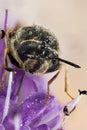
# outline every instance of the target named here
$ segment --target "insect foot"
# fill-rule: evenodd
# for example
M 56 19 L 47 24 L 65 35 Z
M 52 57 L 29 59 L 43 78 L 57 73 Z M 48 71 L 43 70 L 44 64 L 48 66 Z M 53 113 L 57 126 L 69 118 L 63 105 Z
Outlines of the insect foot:
M 69 116 L 71 112 L 73 112 L 75 109 L 82 96 L 80 95 L 87 95 L 87 91 L 85 90 L 80 91 L 82 90 L 77 90 L 79 91 L 79 95 L 75 98 L 73 99 L 68 103 L 64 106 L 63 111 L 65 115 L 65 116 Z
M 87 95 L 87 90 L 81 90 L 83 91 L 79 90 L 77 91 L 79 91 L 79 95 Z

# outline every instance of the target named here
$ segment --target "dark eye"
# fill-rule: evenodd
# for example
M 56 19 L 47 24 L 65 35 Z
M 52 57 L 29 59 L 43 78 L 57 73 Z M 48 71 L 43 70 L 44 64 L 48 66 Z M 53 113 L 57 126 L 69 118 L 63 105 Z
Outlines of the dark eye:
M 57 61 L 57 59 L 53 59 L 53 63 L 54 65 Z

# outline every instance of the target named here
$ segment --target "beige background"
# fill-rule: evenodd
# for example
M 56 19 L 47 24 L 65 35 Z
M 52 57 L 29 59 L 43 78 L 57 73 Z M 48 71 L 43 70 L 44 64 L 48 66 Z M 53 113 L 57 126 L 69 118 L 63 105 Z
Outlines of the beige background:
M 61 57 L 74 62 L 82 66 L 82 68 L 77 70 L 72 67 L 66 66 L 67 69 L 68 67 L 69 75 L 68 73 L 69 86 L 69 90 L 71 94 L 75 97 L 78 93 L 77 89 L 87 89 L 87 0 L 0 0 L 0 23 L 4 22 L 3 21 L 4 9 L 9 9 L 9 13 L 10 17 L 8 22 L 9 26 L 10 24 L 14 24 L 17 19 L 19 19 L 23 24 L 23 22 L 28 25 L 34 24 L 38 24 L 44 26 L 48 28 L 54 32 L 58 38 L 60 44 L 60 48 L 61 52 L 60 55 Z M 71 115 L 65 123 L 65 126 L 66 130 L 87 130 L 87 98 L 85 95 L 77 107 L 77 108 Z M 64 93 L 64 74 L 65 66 L 64 66 L 59 76 L 58 77 L 52 85 L 53 87 L 54 85 L 54 89 L 52 89 L 55 94 L 60 101 L 65 104 L 70 100 L 68 96 Z

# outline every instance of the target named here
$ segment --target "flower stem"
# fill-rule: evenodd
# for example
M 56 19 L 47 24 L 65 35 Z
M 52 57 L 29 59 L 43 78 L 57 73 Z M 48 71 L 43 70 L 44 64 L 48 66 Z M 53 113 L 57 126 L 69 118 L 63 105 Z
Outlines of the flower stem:
M 8 114 L 10 101 L 11 91 L 12 84 L 13 74 L 14 73 L 10 72 L 8 84 L 7 93 L 5 101 L 4 109 L 3 114 L 2 123 L 4 119 L 7 115 Z
M 7 29 L 7 22 L 8 14 L 8 10 L 6 8 L 5 12 L 5 16 L 4 27 L 5 32 Z
M 20 122 L 21 118 L 20 120 L 20 115 L 16 115 L 14 118 L 14 124 L 15 130 L 19 130 L 20 128 Z

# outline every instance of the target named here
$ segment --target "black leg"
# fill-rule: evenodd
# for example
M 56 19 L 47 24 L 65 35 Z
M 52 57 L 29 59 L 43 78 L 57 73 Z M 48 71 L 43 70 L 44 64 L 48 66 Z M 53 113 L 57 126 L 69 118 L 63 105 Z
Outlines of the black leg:
M 21 77 L 20 82 L 18 88 L 16 92 L 17 97 L 18 96 L 22 85 L 24 79 L 25 73 L 23 73 L 23 75 Z

